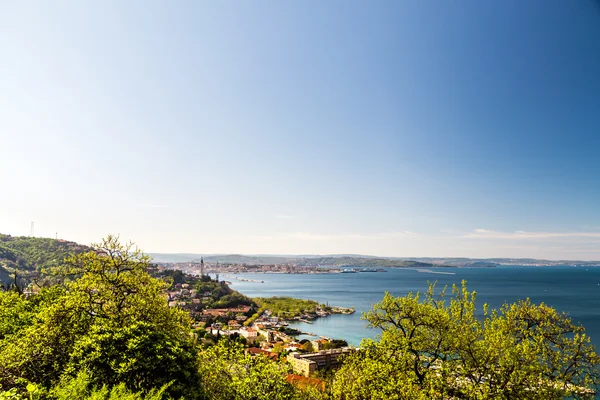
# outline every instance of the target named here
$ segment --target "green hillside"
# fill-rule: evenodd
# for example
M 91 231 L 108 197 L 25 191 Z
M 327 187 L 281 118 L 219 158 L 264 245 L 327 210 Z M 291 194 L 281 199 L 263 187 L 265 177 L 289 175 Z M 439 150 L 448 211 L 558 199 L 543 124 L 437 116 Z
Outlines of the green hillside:
M 16 270 L 20 280 L 27 282 L 33 277 L 40 276 L 40 272 L 45 269 L 59 265 L 68 255 L 81 253 L 90 250 L 90 247 L 67 241 L 47 238 L 17 237 L 8 235 L 0 234 L 0 284 L 6 284 L 14 281 L 14 273 Z

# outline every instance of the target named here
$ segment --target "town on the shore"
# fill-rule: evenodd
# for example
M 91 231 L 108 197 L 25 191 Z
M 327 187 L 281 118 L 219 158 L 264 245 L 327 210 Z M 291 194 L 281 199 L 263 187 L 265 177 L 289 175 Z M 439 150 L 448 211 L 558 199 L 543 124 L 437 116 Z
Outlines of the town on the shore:
M 385 268 L 338 266 L 312 264 L 291 262 L 271 263 L 223 263 L 217 262 L 207 263 L 201 262 L 192 263 L 188 262 L 162 262 L 160 265 L 167 268 L 180 270 L 188 274 L 197 275 L 209 274 L 222 276 L 235 279 L 241 279 L 234 276 L 235 274 L 256 273 L 283 274 L 325 274 L 348 273 L 371 272 L 387 272 Z
M 231 340 L 239 342 L 246 346 L 246 352 L 254 356 L 261 355 L 274 360 L 287 360 L 297 375 L 304 377 L 314 377 L 317 371 L 330 370 L 341 364 L 341 357 L 355 350 L 344 340 L 317 335 L 309 331 L 313 320 L 335 314 L 353 314 L 355 309 L 343 307 L 321 304 L 311 300 L 295 299 L 287 297 L 261 298 L 251 299 L 230 288 L 227 281 L 219 279 L 219 275 L 233 278 L 230 274 L 257 269 L 238 265 L 225 265 L 216 270 L 216 265 L 206 266 L 202 259 L 200 263 L 157 264 L 152 273 L 172 283 L 164 293 L 171 307 L 177 307 L 188 312 L 193 321 L 196 334 L 200 340 L 210 344 L 220 340 Z M 265 266 L 269 272 L 276 270 L 295 274 L 293 266 Z M 304 322 L 307 327 L 305 331 L 291 327 L 290 322 Z

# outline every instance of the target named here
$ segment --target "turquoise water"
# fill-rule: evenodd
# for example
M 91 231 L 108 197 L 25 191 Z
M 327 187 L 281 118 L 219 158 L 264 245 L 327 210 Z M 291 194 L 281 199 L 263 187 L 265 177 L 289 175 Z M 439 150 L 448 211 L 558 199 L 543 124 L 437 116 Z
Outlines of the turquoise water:
M 495 309 L 505 303 L 529 297 L 536 303 L 543 302 L 569 314 L 574 320 L 583 324 L 596 346 L 600 348 L 600 267 L 497 267 L 493 268 L 444 268 L 443 272 L 454 272 L 452 275 L 421 272 L 407 269 L 389 269 L 383 273 L 371 273 L 311 275 L 275 274 L 239 274 L 242 278 L 258 280 L 260 282 L 244 282 L 227 278 L 232 283 L 231 287 L 251 297 L 287 296 L 314 300 L 332 305 L 355 307 L 357 312 L 352 315 L 335 315 L 315 320 L 313 324 L 298 323 L 300 329 L 320 335 L 344 339 L 357 346 L 363 337 L 375 337 L 378 331 L 365 328 L 365 322 L 360 319 L 362 313 L 381 300 L 385 291 L 399 297 L 413 291 L 425 291 L 429 282 L 438 281 L 438 286 L 458 284 L 463 280 L 467 281 L 468 289 L 477 291 L 478 312 L 482 311 L 483 304 L 487 303 Z

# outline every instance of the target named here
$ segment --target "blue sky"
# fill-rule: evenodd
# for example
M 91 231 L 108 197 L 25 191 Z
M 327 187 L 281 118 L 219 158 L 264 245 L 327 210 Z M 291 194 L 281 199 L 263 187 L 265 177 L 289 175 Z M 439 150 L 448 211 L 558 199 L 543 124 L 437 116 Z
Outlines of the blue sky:
M 0 199 L 0 232 L 26 236 L 33 220 L 37 235 L 91 243 L 113 232 L 151 252 L 322 254 L 353 253 L 396 256 L 530 257 L 556 259 L 600 259 L 600 5 L 592 0 L 466 1 L 340 1 L 289 2 L 185 2 L 131 1 L 30 3 L 13 1 L 0 2 L 0 168 L 3 178 Z

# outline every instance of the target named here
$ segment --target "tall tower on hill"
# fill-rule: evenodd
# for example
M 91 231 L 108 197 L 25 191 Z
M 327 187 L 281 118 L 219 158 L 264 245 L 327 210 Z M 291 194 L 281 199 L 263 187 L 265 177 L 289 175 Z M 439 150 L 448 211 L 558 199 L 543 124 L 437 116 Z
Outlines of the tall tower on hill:
M 204 275 L 204 262 L 202 256 L 201 258 L 200 267 L 201 277 L 205 276 Z

